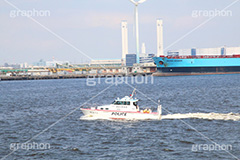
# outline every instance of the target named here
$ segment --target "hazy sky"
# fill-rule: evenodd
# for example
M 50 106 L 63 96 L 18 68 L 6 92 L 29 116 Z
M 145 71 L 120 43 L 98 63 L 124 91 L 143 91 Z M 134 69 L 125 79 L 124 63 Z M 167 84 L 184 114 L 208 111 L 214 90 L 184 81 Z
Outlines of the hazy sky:
M 38 16 L 33 17 L 40 25 L 28 18 L 20 15 L 14 18 L 13 13 L 17 11 L 4 0 L 0 0 L 0 8 L 0 65 L 5 62 L 12 63 L 21 63 L 26 62 L 31 63 L 42 59 L 51 60 L 53 56 L 57 60 L 67 60 L 76 63 L 84 62 L 89 59 L 46 30 L 41 25 L 45 26 L 90 57 L 94 59 L 115 58 L 121 58 L 121 30 L 120 26 L 121 20 L 128 20 L 129 33 L 129 53 L 135 53 L 135 47 L 133 30 L 134 12 L 134 5 L 128 0 L 7 0 L 21 10 L 31 11 L 36 10 L 50 11 L 50 15 L 42 17 Z M 221 10 L 237 0 L 148 0 L 139 6 L 140 42 L 145 42 L 148 53 L 156 53 L 156 18 L 162 18 L 164 22 L 164 47 L 168 46 L 202 23 L 209 19 L 206 11 L 204 16 L 202 10 L 213 11 L 218 14 L 217 10 Z M 225 10 L 228 11 L 227 15 L 221 14 L 202 25 L 177 43 L 168 48 L 167 50 L 174 49 L 181 49 L 194 47 L 201 48 L 227 46 L 240 46 L 240 0 Z M 195 16 L 192 15 L 195 11 Z

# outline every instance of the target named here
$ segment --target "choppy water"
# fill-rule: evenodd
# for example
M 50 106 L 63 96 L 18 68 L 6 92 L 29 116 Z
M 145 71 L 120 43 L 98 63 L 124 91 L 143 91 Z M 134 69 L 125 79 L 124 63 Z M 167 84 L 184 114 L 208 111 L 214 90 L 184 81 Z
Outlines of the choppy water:
M 240 158 L 240 123 L 239 119 L 240 107 L 240 75 L 215 75 L 213 76 L 191 76 L 169 77 L 155 77 L 153 83 L 133 84 L 142 93 L 137 93 L 137 97 L 141 99 L 140 106 L 156 108 L 156 104 L 149 100 L 149 98 L 156 102 L 160 97 L 163 108 L 163 120 L 159 121 L 120 121 L 98 120 L 84 120 L 79 118 L 83 116 L 79 108 L 63 119 L 60 119 L 72 111 L 77 107 L 84 106 L 94 106 L 111 103 L 115 97 L 122 97 L 131 93 L 132 88 L 125 84 L 114 85 L 106 90 L 103 90 L 110 85 L 105 83 L 107 79 L 100 79 L 95 86 L 86 86 L 86 79 L 56 80 L 22 81 L 0 82 L 0 159 L 11 152 L 10 145 L 16 143 L 23 143 L 31 139 L 29 142 L 42 143 L 48 143 L 51 147 L 45 150 L 39 149 L 34 149 L 28 150 L 19 148 L 5 159 L 235 159 Z M 213 142 L 223 145 L 228 145 L 232 146 L 226 151 L 218 149 L 213 150 L 205 149 L 200 145 L 213 145 Z M 104 92 L 93 99 L 89 99 L 102 91 Z M 51 125 L 53 126 L 47 130 L 43 130 Z M 200 146 L 198 149 L 196 145 Z

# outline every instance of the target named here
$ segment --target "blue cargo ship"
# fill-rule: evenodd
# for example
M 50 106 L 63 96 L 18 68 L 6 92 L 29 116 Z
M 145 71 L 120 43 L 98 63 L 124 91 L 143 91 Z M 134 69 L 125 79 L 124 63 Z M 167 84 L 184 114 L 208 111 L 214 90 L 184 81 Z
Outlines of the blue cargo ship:
M 240 55 L 233 55 L 231 56 L 167 56 L 153 57 L 155 63 L 159 72 L 164 72 L 168 73 L 175 72 L 186 72 L 190 73 L 193 72 L 199 73 L 214 72 L 240 72 Z

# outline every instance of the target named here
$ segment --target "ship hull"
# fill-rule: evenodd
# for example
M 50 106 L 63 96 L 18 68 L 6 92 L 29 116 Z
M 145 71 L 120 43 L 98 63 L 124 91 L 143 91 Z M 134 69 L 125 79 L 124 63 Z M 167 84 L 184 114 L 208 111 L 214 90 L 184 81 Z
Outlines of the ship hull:
M 193 58 L 189 58 L 187 57 L 183 58 L 179 57 L 153 57 L 155 63 L 159 72 L 168 73 L 175 73 L 173 72 L 180 73 L 203 73 L 230 72 L 240 72 L 240 55 L 234 55 L 236 56 L 228 57 L 226 55 L 226 58 L 220 57 L 214 58 L 210 56 L 206 58 L 197 57 Z
M 240 66 L 237 66 L 233 67 L 164 67 L 156 69 L 160 72 L 161 72 L 165 73 L 164 72 L 168 73 L 172 72 L 187 73 L 204 73 L 208 72 L 212 73 L 219 72 L 240 72 Z

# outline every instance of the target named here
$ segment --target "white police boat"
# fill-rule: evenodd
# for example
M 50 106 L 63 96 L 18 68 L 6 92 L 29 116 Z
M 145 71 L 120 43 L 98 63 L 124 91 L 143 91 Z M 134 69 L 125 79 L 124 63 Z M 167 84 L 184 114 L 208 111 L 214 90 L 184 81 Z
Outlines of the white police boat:
M 140 109 L 138 105 L 138 103 L 139 99 L 135 98 L 133 98 L 134 92 L 135 94 L 135 88 L 133 92 L 130 96 L 126 96 L 120 99 L 118 97 L 112 104 L 108 105 L 104 105 L 96 107 L 86 108 L 81 108 L 81 110 L 86 117 L 93 117 L 101 119 L 106 119 L 127 120 L 152 120 L 161 119 L 161 106 L 159 103 L 158 107 L 157 112 L 152 112 L 152 110 L 150 109 Z

